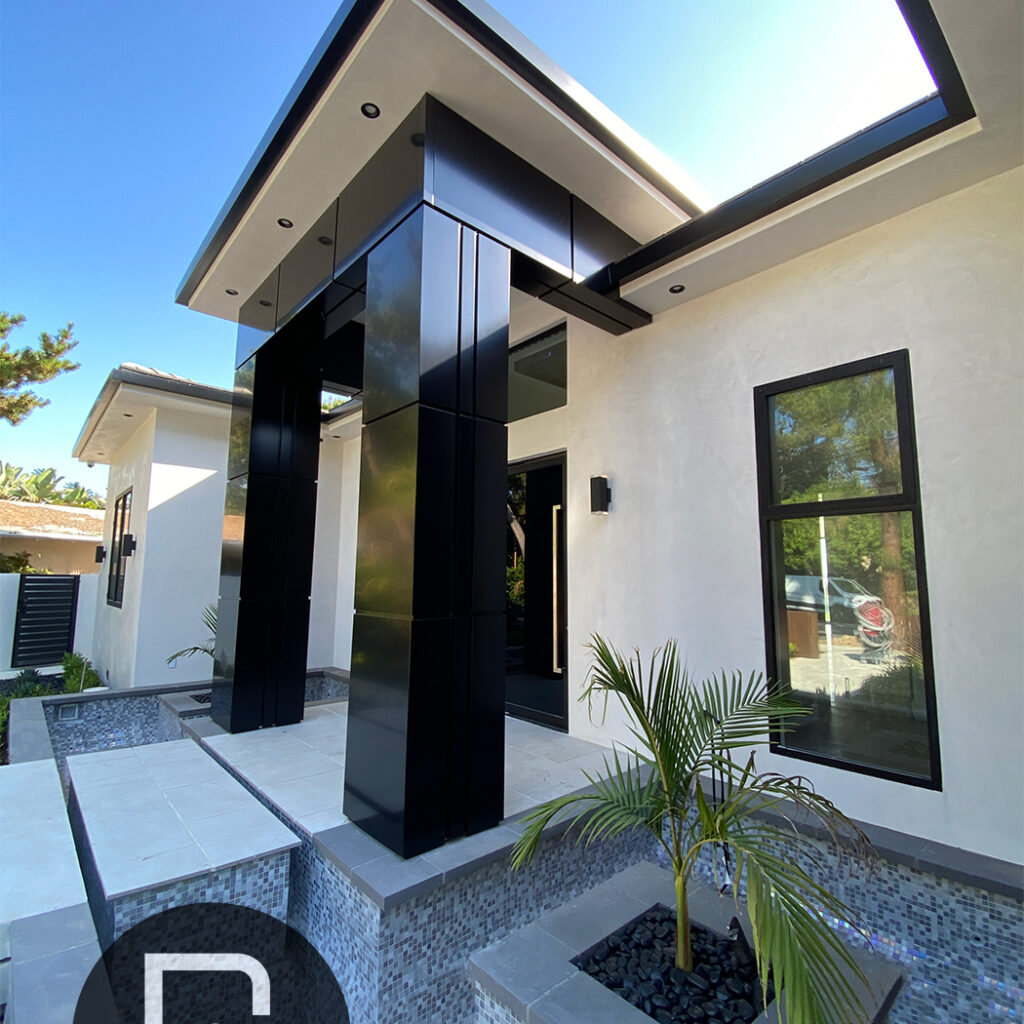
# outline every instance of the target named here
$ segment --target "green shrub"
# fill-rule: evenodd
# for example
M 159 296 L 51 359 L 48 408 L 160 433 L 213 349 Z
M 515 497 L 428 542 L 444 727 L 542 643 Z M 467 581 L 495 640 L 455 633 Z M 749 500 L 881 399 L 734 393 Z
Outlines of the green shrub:
M 64 692 L 71 693 L 92 687 L 104 685 L 99 675 L 90 661 L 78 652 L 67 652 L 63 660 Z

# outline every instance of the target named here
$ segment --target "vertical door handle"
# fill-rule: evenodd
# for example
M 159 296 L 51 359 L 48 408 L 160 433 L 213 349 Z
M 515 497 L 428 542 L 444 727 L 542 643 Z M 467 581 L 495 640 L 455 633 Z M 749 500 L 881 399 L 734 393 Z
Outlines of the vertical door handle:
M 561 674 L 562 668 L 559 663 L 559 596 L 559 538 L 558 521 L 559 513 L 562 509 L 562 504 L 551 506 L 552 520 L 552 669 L 554 674 Z

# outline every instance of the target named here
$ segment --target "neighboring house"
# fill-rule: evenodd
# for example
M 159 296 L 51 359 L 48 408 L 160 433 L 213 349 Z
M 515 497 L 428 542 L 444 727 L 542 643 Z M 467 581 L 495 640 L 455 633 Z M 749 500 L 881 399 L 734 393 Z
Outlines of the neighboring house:
M 96 603 L 92 658 L 105 681 L 115 687 L 207 676 L 210 665 L 195 664 L 171 669 L 164 663 L 168 655 L 201 639 L 203 606 L 216 599 L 231 393 L 128 362 L 111 372 L 92 408 L 72 452 L 81 461 L 110 465 L 102 543 L 105 549 Z
M 27 551 L 30 567 L 58 574 L 92 574 L 100 571 L 96 559 L 96 547 L 102 543 L 105 512 L 101 510 L 10 500 L 0 500 L 0 554 L 9 555 Z
M 206 639 L 200 615 L 206 604 L 216 603 L 220 566 L 240 559 L 245 521 L 244 505 L 224 513 L 224 493 L 228 446 L 231 392 L 127 362 L 113 371 L 99 394 L 73 451 L 77 459 L 110 464 L 106 512 L 96 512 L 95 535 L 89 554 L 95 573 L 95 546 L 101 541 L 105 548 L 92 637 L 93 661 L 111 686 L 122 688 L 211 675 L 213 663 L 201 654 L 167 665 L 168 655 Z M 318 553 L 312 615 L 318 626 L 309 650 L 309 667 L 349 667 L 351 615 L 337 615 L 339 592 L 354 573 L 355 512 L 358 478 L 348 482 L 347 503 L 342 503 L 342 451 L 354 443 L 357 457 L 361 402 L 355 401 L 324 416 L 321 483 L 317 513 L 332 526 L 318 531 Z M 358 458 L 348 461 L 346 472 L 358 471 Z M 351 608 L 351 594 L 339 598 Z

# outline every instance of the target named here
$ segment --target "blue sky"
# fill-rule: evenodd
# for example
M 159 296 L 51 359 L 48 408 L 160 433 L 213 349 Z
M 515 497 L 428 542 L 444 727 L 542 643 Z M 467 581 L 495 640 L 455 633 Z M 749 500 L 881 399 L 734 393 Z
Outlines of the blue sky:
M 103 491 L 107 468 L 89 469 L 69 457 L 72 446 L 104 379 L 119 362 L 130 361 L 229 387 L 235 326 L 174 305 L 176 286 L 227 195 L 337 7 L 337 0 L 307 0 L 291 6 L 265 0 L 181 0 L 172 4 L 99 0 L 0 4 L 0 308 L 25 314 L 29 322 L 9 339 L 21 346 L 73 319 L 81 369 L 40 388 L 52 402 L 15 428 L 0 423 L 0 459 L 26 467 L 54 465 L 61 474 Z M 930 91 L 930 83 L 892 0 L 634 0 L 627 7 L 609 0 L 498 0 L 493 6 L 720 201 Z

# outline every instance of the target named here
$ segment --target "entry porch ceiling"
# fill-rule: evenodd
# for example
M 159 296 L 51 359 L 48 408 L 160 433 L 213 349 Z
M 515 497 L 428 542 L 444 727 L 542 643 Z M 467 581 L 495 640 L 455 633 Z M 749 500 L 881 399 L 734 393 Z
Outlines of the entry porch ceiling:
M 352 0 L 346 3 L 220 215 L 181 286 L 178 301 L 200 311 L 234 321 L 240 308 L 427 92 L 576 195 L 634 238 L 652 239 L 698 214 L 700 207 L 663 178 L 639 154 L 651 148 L 487 6 L 441 0 Z M 338 60 L 339 44 L 349 34 L 353 39 L 338 67 L 328 76 L 325 69 Z M 360 112 L 364 102 L 379 106 L 380 116 L 370 120 Z M 303 82 L 323 90 L 312 103 Z M 279 227 L 278 218 L 291 220 L 293 229 Z

